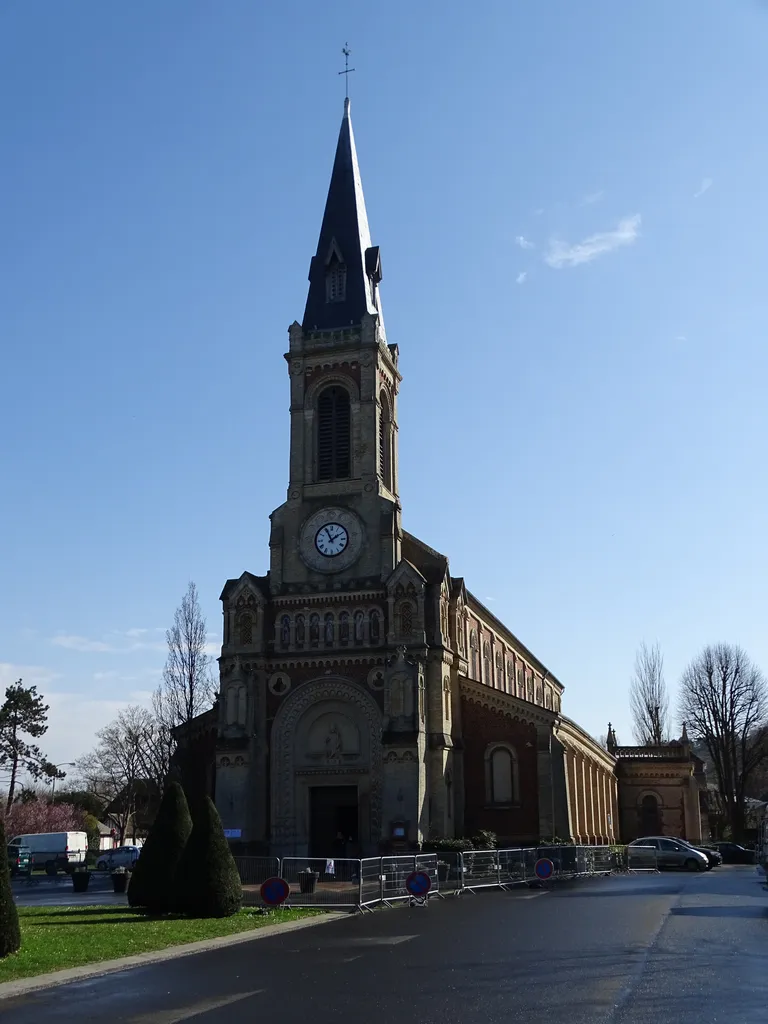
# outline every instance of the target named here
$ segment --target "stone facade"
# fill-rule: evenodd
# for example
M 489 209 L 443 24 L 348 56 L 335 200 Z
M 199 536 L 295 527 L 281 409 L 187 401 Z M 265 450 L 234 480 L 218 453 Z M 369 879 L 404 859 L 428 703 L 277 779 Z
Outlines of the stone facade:
M 284 855 L 328 854 L 340 842 L 356 856 L 490 828 L 508 845 L 554 837 L 601 843 L 613 841 L 616 818 L 614 759 L 562 713 L 563 686 L 542 663 L 450 573 L 448 559 L 402 529 L 398 479 L 398 348 L 387 340 L 379 293 L 381 266 L 378 249 L 371 244 L 347 102 L 303 320 L 289 328 L 290 454 L 286 501 L 271 515 L 269 572 L 262 576 L 245 572 L 222 589 L 223 622 L 214 791 L 222 820 L 249 848 Z
M 609 749 L 616 759 L 616 773 L 618 778 L 620 827 L 624 843 L 644 836 L 655 835 L 676 837 L 698 844 L 710 837 L 707 811 L 707 785 L 703 762 L 694 754 L 685 732 L 681 739 L 668 744 L 630 747 L 617 746 L 612 728 L 609 724 Z

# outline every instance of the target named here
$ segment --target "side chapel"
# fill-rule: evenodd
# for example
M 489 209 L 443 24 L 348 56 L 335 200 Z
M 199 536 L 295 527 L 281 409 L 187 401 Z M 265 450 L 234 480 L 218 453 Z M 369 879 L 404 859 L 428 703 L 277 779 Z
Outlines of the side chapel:
M 428 838 L 470 835 L 480 829 L 493 829 L 505 845 L 556 837 L 594 843 L 614 842 L 617 829 L 617 796 L 612 757 L 562 712 L 563 686 L 544 664 L 469 592 L 462 577 L 451 576 L 447 557 L 403 529 L 398 480 L 398 399 L 401 382 L 398 346 L 387 337 L 381 303 L 382 256 L 371 240 L 350 115 L 346 100 L 318 244 L 310 265 L 308 295 L 303 318 L 289 327 L 290 453 L 287 499 L 271 516 L 269 571 L 227 580 L 221 595 L 224 622 L 218 706 L 199 721 L 199 733 L 208 725 L 215 754 L 215 799 L 225 827 L 252 849 L 280 855 L 328 855 L 341 832 L 350 854 L 368 855 L 402 844 L 412 847 Z

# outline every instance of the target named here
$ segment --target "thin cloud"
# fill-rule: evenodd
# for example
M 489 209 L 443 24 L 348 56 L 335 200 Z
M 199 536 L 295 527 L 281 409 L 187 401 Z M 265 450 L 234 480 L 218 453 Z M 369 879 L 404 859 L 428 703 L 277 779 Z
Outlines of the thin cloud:
M 706 193 L 713 185 L 713 179 L 708 177 L 703 179 L 698 190 L 694 193 L 693 198 L 695 199 L 700 197 Z
M 641 220 L 640 213 L 622 219 L 614 230 L 594 234 L 575 244 L 569 244 L 561 240 L 553 239 L 544 258 L 547 265 L 554 269 L 559 269 L 576 266 L 593 261 L 599 256 L 610 252 L 618 248 L 633 244 L 638 237 Z
M 523 271 L 518 274 L 516 278 L 516 285 L 522 285 L 527 278 L 527 272 Z
M 67 634 L 58 634 L 51 639 L 51 643 L 56 646 L 71 650 L 83 652 L 111 652 L 116 649 L 103 641 L 92 640 L 88 638 L 77 635 Z
M 683 334 L 675 336 L 675 341 L 680 342 L 686 342 L 687 340 L 687 336 Z
M 535 248 L 535 244 L 528 240 L 522 235 L 518 235 L 515 240 L 516 244 L 522 249 L 526 250 Z
M 75 634 L 69 634 L 61 632 L 50 638 L 50 642 L 55 646 L 84 653 L 126 653 L 143 650 L 160 651 L 166 649 L 166 644 L 159 641 L 142 640 L 137 637 L 160 630 L 129 629 L 125 631 L 113 631 L 106 634 L 107 640 L 95 639 Z
M 601 201 L 604 196 L 604 190 L 599 190 L 585 196 L 581 201 L 580 205 L 583 206 L 593 205 Z

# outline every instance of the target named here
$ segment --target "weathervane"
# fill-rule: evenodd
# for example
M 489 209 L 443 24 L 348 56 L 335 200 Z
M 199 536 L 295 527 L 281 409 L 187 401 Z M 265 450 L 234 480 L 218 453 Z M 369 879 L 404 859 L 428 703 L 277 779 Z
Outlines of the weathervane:
M 349 90 L 348 86 L 349 82 L 348 75 L 356 70 L 353 68 L 349 68 L 349 59 L 351 52 L 348 46 L 346 42 L 341 52 L 345 57 L 345 69 L 337 74 L 345 76 L 345 95 L 348 100 L 349 97 Z

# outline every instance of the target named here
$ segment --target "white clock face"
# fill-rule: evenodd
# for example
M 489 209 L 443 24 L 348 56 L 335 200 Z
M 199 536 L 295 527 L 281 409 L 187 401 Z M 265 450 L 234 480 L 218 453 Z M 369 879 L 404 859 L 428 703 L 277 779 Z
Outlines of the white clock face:
M 313 571 L 324 574 L 334 574 L 348 570 L 358 559 L 363 552 L 365 543 L 364 528 L 360 519 L 350 508 L 338 507 L 319 508 L 302 523 L 299 539 L 298 551 L 305 564 Z
M 315 545 L 318 552 L 325 557 L 335 557 L 341 554 L 347 547 L 349 540 L 349 536 L 345 527 L 338 523 L 327 523 L 318 530 L 315 539 Z

